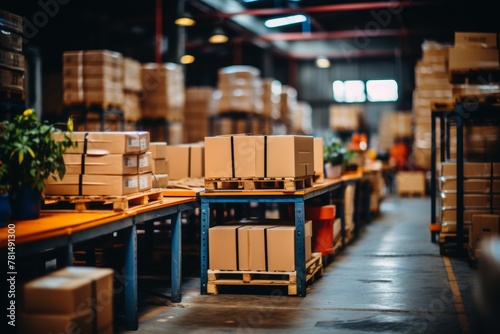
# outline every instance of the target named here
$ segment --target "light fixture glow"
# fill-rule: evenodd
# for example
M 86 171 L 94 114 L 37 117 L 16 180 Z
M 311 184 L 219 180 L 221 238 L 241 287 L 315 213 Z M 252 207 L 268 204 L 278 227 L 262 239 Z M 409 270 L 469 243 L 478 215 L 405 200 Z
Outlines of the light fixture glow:
M 180 62 L 183 64 L 190 64 L 194 62 L 195 61 L 195 57 L 191 55 L 187 54 L 185 55 L 184 55 L 180 58 Z
M 315 62 L 317 67 L 320 68 L 329 68 L 331 64 L 330 63 L 329 59 L 322 57 L 318 57 Z
M 227 42 L 228 40 L 228 38 L 220 27 L 219 27 L 215 29 L 213 33 L 209 38 L 209 42 L 214 44 L 218 44 Z
M 273 28 L 298 23 L 304 22 L 307 20 L 306 16 L 301 14 L 296 14 L 298 15 L 294 15 L 285 17 L 270 19 L 265 21 L 264 25 L 269 28 Z
M 192 26 L 196 24 L 195 20 L 194 20 L 190 14 L 186 13 L 184 13 L 184 14 L 180 16 L 175 20 L 175 24 L 181 26 Z

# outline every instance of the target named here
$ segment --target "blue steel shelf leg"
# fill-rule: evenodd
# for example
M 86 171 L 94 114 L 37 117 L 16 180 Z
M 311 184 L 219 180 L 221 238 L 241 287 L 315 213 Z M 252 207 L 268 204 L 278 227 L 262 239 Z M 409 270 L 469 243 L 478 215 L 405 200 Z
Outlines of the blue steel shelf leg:
M 203 295 L 207 293 L 208 273 L 208 232 L 210 223 L 209 218 L 210 211 L 209 204 L 202 199 L 201 200 L 201 229 L 200 260 L 200 293 Z
M 171 241 L 171 298 L 172 302 L 181 302 L 182 294 L 181 286 L 182 274 L 182 251 L 181 244 L 182 234 L 181 217 L 181 213 L 177 212 L 176 214 L 172 215 L 171 220 L 171 234 L 172 232 Z
M 125 325 L 128 330 L 138 330 L 138 312 L 137 271 L 137 246 L 136 225 L 134 224 L 128 232 L 128 239 L 125 246 L 125 266 L 124 270 L 125 304 Z
M 306 297 L 306 283 L 305 242 L 304 219 L 304 201 L 301 199 L 297 199 L 295 202 L 295 266 L 297 274 L 297 292 L 298 296 Z

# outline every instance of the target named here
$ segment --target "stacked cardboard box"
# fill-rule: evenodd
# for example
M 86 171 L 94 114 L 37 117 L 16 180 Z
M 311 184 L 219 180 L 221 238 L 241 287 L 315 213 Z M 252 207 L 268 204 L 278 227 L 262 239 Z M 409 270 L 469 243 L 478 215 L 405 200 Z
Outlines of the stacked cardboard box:
M 431 154 L 431 111 L 433 107 L 433 103 L 439 102 L 444 103 L 450 102 L 453 97 L 453 88 L 448 79 L 448 52 L 450 45 L 429 41 L 425 41 L 422 45 L 422 57 L 417 63 L 415 67 L 416 86 L 413 92 L 413 107 L 414 139 L 411 160 L 415 166 L 429 171 L 431 164 L 430 158 Z M 439 147 L 440 134 L 437 133 L 437 147 Z M 439 129 L 439 123 L 436 128 Z
M 303 134 L 308 135 L 312 134 L 313 130 L 312 125 L 312 109 L 311 105 L 307 102 L 303 101 L 297 101 L 297 107 L 292 111 L 291 120 L 291 127 L 292 133 L 297 134 Z
M 141 107 L 142 92 L 141 69 L 141 63 L 138 61 L 129 57 L 124 57 L 123 64 L 123 89 L 124 99 L 123 104 L 124 120 L 127 122 L 135 122 L 139 120 L 142 114 Z
M 361 107 L 356 105 L 352 105 L 332 104 L 329 109 L 329 120 L 330 128 L 334 130 L 343 131 L 355 131 L 360 129 L 364 120 L 364 109 L 361 109 Z
M 166 151 L 166 156 L 169 162 L 169 178 L 172 180 L 177 180 L 187 178 L 204 178 L 205 158 L 205 146 L 203 142 L 198 143 L 181 144 L 173 145 L 168 145 Z M 217 156 L 216 152 L 214 158 L 218 157 Z
M 22 53 L 23 44 L 22 40 L 23 26 L 23 21 L 22 17 L 0 9 L 0 88 L 8 98 L 19 100 L 24 100 L 25 96 L 25 75 L 26 67 L 24 55 Z
M 263 89 L 262 80 L 260 77 L 260 70 L 252 66 L 240 65 L 235 65 L 222 68 L 218 70 L 217 88 L 221 94 L 217 109 L 219 113 L 235 112 L 254 113 L 261 114 L 263 111 Z
M 174 63 L 165 63 L 161 64 L 151 63 L 142 64 L 141 74 L 142 78 L 142 88 L 144 92 L 144 98 L 142 102 L 142 118 L 174 121 L 182 121 L 184 117 L 185 94 L 184 77 L 184 73 L 181 66 Z
M 416 194 L 422 196 L 426 195 L 426 177 L 424 171 L 418 171 L 399 171 L 396 175 L 396 187 L 398 195 L 408 195 Z
M 452 70 L 489 69 L 499 69 L 499 55 L 497 47 L 497 33 L 473 32 L 463 32 L 459 31 L 455 33 L 454 46 L 449 49 L 449 69 Z
M 113 270 L 108 268 L 80 267 L 74 267 L 70 266 L 53 272 L 45 276 L 27 282 L 23 287 L 23 307 L 19 316 L 19 333 L 65 333 L 69 331 L 73 333 L 113 333 Z
M 288 177 L 292 178 L 299 177 L 314 176 L 314 142 L 312 136 L 294 135 L 273 135 L 269 136 L 257 135 L 223 135 L 221 136 L 205 137 L 205 178 L 259 178 L 270 177 L 283 178 Z
M 262 114 L 266 117 L 273 119 L 280 119 L 280 108 L 281 98 L 282 86 L 281 82 L 275 79 L 271 78 L 264 78 L 262 81 L 263 89 L 263 93 L 262 97 L 263 103 L 263 110 Z
M 83 103 L 87 105 L 99 105 L 103 107 L 116 107 L 121 108 L 123 104 L 123 57 L 121 53 L 108 50 L 80 50 L 76 51 L 65 51 L 63 54 L 63 100 L 65 105 L 79 104 Z
M 381 117 L 378 126 L 378 147 L 381 152 L 389 152 L 396 139 L 404 138 L 413 138 L 413 119 L 411 112 L 403 111 L 384 111 Z
M 168 186 L 169 174 L 169 161 L 167 157 L 167 142 L 150 142 L 150 150 L 152 154 L 152 177 L 153 175 L 152 186 L 154 188 L 163 188 Z
M 314 169 L 315 181 L 316 183 L 320 183 L 324 182 L 324 165 L 325 165 L 323 152 L 323 148 L 324 142 L 322 137 L 313 137 L 314 143 L 313 142 L 314 147 L 314 153 L 313 151 L 314 159 Z
M 209 229 L 209 269 L 213 270 L 268 271 L 295 271 L 295 226 L 289 224 L 271 224 L 267 221 L 260 224 L 256 223 L 225 225 L 214 226 Z M 304 222 L 305 261 L 312 257 L 312 220 Z
M 500 215 L 496 214 L 476 214 L 472 216 L 472 223 L 469 228 L 469 245 L 470 253 L 476 258 L 481 258 L 482 246 L 487 239 L 494 238 L 498 238 L 500 235 Z
M 216 114 L 216 106 L 217 100 L 215 94 L 215 87 L 207 86 L 186 87 L 186 95 L 184 115 L 185 116 L 184 125 L 184 131 L 186 134 L 186 138 L 187 142 L 195 142 L 202 141 L 204 137 L 208 136 L 209 120 L 210 117 Z
M 117 195 L 124 195 L 152 189 L 152 155 L 149 151 L 149 133 L 144 131 L 135 132 L 74 132 L 73 135 L 79 147 L 69 149 L 64 157 L 66 168 L 66 173 L 62 180 L 46 178 L 45 195 L 78 195 L 83 196 L 92 195 L 96 196 Z M 58 140 L 62 140 L 62 134 L 53 134 Z
M 290 122 L 292 114 L 293 115 L 297 106 L 298 100 L 297 91 L 295 88 L 289 85 L 283 85 L 281 90 L 280 107 L 280 113 L 279 120 L 283 122 Z

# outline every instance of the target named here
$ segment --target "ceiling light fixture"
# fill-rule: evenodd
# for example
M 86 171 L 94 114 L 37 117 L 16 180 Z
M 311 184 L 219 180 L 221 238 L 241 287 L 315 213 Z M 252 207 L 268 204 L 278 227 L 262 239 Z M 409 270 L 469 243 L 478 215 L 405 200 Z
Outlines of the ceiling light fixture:
M 181 64 L 186 64 L 184 65 L 191 64 L 195 61 L 195 57 L 193 55 L 185 54 L 187 55 L 183 55 L 180 59 Z
M 196 23 L 193 17 L 188 13 L 183 13 L 182 15 L 178 17 L 175 21 L 175 24 L 181 26 L 192 26 L 196 24 Z
M 315 62 L 316 66 L 319 68 L 329 68 L 331 64 L 330 63 L 329 59 L 328 59 L 324 57 L 318 57 Z
M 281 27 L 282 26 L 294 24 L 304 22 L 308 19 L 307 18 L 306 16 L 302 14 L 296 14 L 298 15 L 293 15 L 285 17 L 270 19 L 265 21 L 264 25 L 269 28 Z
M 219 44 L 224 43 L 228 41 L 228 37 L 227 36 L 224 32 L 222 28 L 218 27 L 216 28 L 215 28 L 212 34 L 209 38 L 209 42 L 215 44 Z

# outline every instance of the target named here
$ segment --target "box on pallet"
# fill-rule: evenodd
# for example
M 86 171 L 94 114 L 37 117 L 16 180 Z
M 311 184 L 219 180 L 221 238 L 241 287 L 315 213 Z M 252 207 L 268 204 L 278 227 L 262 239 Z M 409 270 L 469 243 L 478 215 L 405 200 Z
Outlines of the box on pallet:
M 205 148 L 203 144 L 194 143 L 194 144 L 168 145 L 166 149 L 167 158 L 173 162 L 173 163 L 169 165 L 168 173 L 170 179 L 175 180 L 185 178 L 202 178 L 204 175 L 204 170 Z
M 141 191 L 149 190 L 152 186 L 151 173 L 135 175 L 86 175 L 68 174 L 64 176 L 63 180 L 53 180 L 51 177 L 46 179 L 45 195 L 52 195 L 90 196 L 120 196 L 135 193 Z
M 210 228 L 208 232 L 209 242 L 209 262 L 208 260 L 209 269 L 214 270 L 238 270 L 238 253 L 237 240 L 238 230 L 243 225 L 218 225 Z
M 478 246 L 479 246 L 481 241 L 487 238 L 496 237 L 500 236 L 500 215 L 490 214 L 476 214 L 472 216 L 472 221 L 470 229 L 469 238 L 469 246 L 472 250 L 472 254 L 475 254 Z
M 64 154 L 64 160 L 66 168 L 66 174 L 80 174 L 113 175 L 127 175 L 136 174 L 144 172 L 150 172 L 152 169 L 151 154 L 144 153 L 142 154 L 108 154 L 102 155 L 68 154 Z
M 266 247 L 266 242 L 268 230 L 277 226 L 275 225 L 245 225 L 238 229 L 238 262 L 239 270 L 252 270 L 267 271 L 268 269 L 266 254 L 267 254 Z

